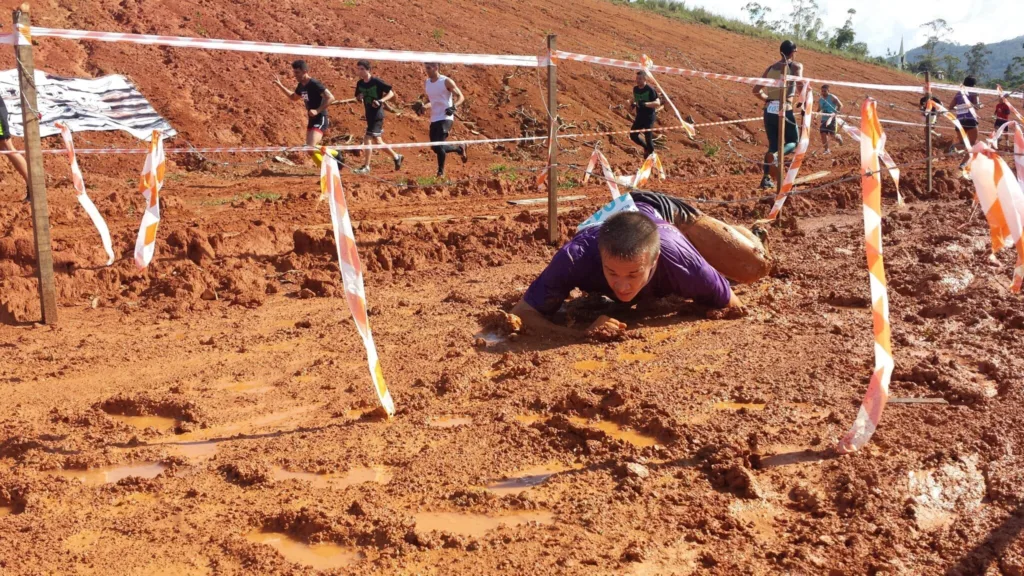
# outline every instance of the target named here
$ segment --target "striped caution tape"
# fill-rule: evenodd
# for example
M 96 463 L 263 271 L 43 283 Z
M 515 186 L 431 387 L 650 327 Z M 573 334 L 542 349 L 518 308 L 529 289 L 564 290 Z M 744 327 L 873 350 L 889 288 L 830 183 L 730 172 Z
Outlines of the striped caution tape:
M 135 263 L 141 269 L 146 268 L 151 262 L 155 252 L 155 239 L 160 220 L 159 201 L 159 194 L 163 186 L 166 167 L 162 141 L 159 131 L 154 131 L 150 146 L 150 151 L 146 158 L 139 185 L 139 190 L 143 195 L 146 201 L 146 208 L 143 214 L 134 254 Z
M 980 141 L 973 147 L 970 175 L 975 186 L 978 202 L 985 214 L 990 228 L 992 252 L 996 254 L 1006 246 L 1011 245 L 1016 249 L 1017 257 L 1011 289 L 1014 293 L 1020 292 L 1024 276 L 1024 198 L 1021 183 L 1012 177 L 1010 169 L 1003 159 L 985 141 Z M 1020 146 L 1024 147 L 1024 137 L 1021 133 L 1019 126 L 1015 125 L 1015 147 Z M 1018 170 L 1022 164 L 1018 163 Z
M 773 222 L 777 217 L 794 186 L 799 170 L 806 155 L 810 140 L 811 113 L 804 113 L 799 143 L 794 153 L 793 160 L 787 172 L 781 189 L 767 218 L 756 222 L 760 224 Z M 804 111 L 810 111 L 813 99 L 813 93 L 808 82 L 803 82 L 801 98 Z M 778 151 L 779 159 L 784 158 L 785 142 L 779 142 Z
M 894 366 L 892 351 L 887 288 L 882 249 L 881 177 L 879 167 L 879 150 L 882 143 L 883 131 L 877 117 L 876 102 L 868 97 L 862 105 L 861 136 L 861 164 L 866 252 L 872 302 L 875 366 L 867 391 L 853 426 L 839 443 L 838 450 L 842 455 L 859 450 L 869 441 L 878 425 L 889 396 L 889 386 Z
M 681 126 L 691 139 L 696 133 L 694 127 L 683 119 L 680 113 L 668 94 L 662 87 L 650 70 L 653 66 L 653 62 L 646 54 L 642 54 L 642 60 L 643 70 L 645 74 L 655 85 L 660 95 L 664 96 L 666 101 L 674 113 Z
M 883 133 L 879 151 L 880 157 L 895 185 L 897 196 L 897 205 L 902 206 L 905 204 L 904 199 L 900 190 L 900 176 L 901 172 L 897 165 L 890 155 L 885 149 L 885 144 L 887 139 L 887 135 Z M 861 142 L 861 135 L 859 129 L 851 126 L 840 118 L 835 118 L 837 123 L 855 142 Z
M 389 50 L 319 46 L 295 44 L 173 36 L 120 33 L 36 27 L 32 27 L 31 32 L 37 39 L 43 37 L 146 45 L 277 54 L 401 62 L 434 62 L 446 64 L 489 65 L 528 67 L 547 65 L 546 59 L 536 56 L 514 55 L 474 54 Z
M 587 184 L 596 165 L 600 165 L 604 180 L 609 188 L 613 200 L 622 195 L 615 180 L 615 176 L 608 160 L 599 149 L 595 146 L 584 175 L 583 183 Z
M 87 194 L 83 175 L 77 162 L 71 129 L 66 125 L 58 122 L 54 125 L 59 129 L 69 157 L 73 185 L 77 193 L 77 199 L 93 223 L 100 235 L 102 244 L 108 256 L 107 266 L 111 265 L 115 258 L 112 248 L 112 243 L 108 226 L 96 207 Z
M 386 384 L 369 323 L 363 274 L 353 230 L 338 166 L 334 158 L 323 149 L 325 160 L 321 164 L 321 190 L 328 198 L 338 258 L 347 303 L 366 350 L 367 359 L 374 390 L 388 417 L 395 415 L 394 403 Z
M 632 181 L 631 186 L 635 188 L 646 184 L 650 178 L 652 172 L 656 172 L 661 180 L 665 179 L 666 175 L 662 164 L 660 158 L 657 153 L 653 153 L 645 159 Z

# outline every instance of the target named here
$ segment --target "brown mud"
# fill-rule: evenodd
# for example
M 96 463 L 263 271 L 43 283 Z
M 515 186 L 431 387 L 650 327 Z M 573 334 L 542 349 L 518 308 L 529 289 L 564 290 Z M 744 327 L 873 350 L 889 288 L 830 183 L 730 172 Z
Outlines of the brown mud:
M 768 238 L 776 266 L 766 279 L 736 289 L 750 313 L 740 320 L 715 319 L 691 303 L 670 301 L 632 308 L 584 297 L 567 304 L 557 319 L 580 328 L 605 313 L 628 323 L 627 337 L 608 342 L 556 339 L 526 332 L 506 314 L 553 253 L 543 207 L 511 206 L 507 200 L 537 198 L 530 173 L 511 177 L 505 166 L 541 166 L 541 147 L 490 147 L 451 168 L 456 184 L 398 187 L 381 154 L 372 174 L 392 183 L 345 175 L 345 183 L 365 273 L 373 332 L 398 413 L 391 421 L 379 418 L 362 347 L 346 306 L 327 213 L 311 163 L 296 156 L 297 167 L 243 156 L 195 164 L 175 157 L 166 183 L 155 262 L 141 273 L 130 260 L 143 203 L 134 187 L 142 156 L 81 158 L 89 191 L 111 228 L 118 260 L 108 268 L 94 229 L 76 205 L 64 158 L 47 158 L 60 322 L 40 326 L 29 211 L 7 163 L 0 162 L 0 567 L 3 574 L 301 574 L 315 568 L 337 574 L 1020 574 L 1024 567 L 1024 410 L 1024 305 L 1008 291 L 1013 255 L 991 259 L 985 219 L 970 213 L 971 186 L 955 174 L 956 159 L 939 163 L 934 192 L 926 193 L 919 130 L 892 128 L 889 148 L 904 170 L 905 207 L 897 208 L 887 179 L 883 228 L 895 352 L 894 397 L 942 399 L 944 404 L 891 404 L 872 443 L 861 453 L 839 458 L 832 449 L 854 418 L 873 366 L 872 331 L 858 181 L 791 198 Z M 775 54 L 773 43 L 680 24 L 604 2 L 586 1 L 564 14 L 540 3 L 461 2 L 449 7 L 474 16 L 457 20 L 397 1 L 336 3 L 316 28 L 300 3 L 88 2 L 57 0 L 32 6 L 36 24 L 64 27 L 466 52 L 539 52 L 544 30 L 558 32 L 560 48 L 625 58 L 648 52 L 659 63 L 757 75 Z M 302 114 L 269 92 L 268 74 L 286 67 L 288 58 L 42 40 L 36 61 L 59 74 L 128 73 L 189 141 L 199 144 L 295 144 Z M 756 123 L 708 130 L 695 143 L 673 132 L 663 154 L 670 177 L 651 188 L 690 198 L 729 201 L 757 196 L 758 168 L 730 152 L 757 159 L 765 141 Z M 483 137 L 544 132 L 535 72 L 456 67 L 452 73 L 472 99 L 464 112 Z M 631 73 L 567 63 L 560 67 L 560 116 L 580 130 L 629 125 L 608 103 L 626 99 Z M 746 86 L 664 77 L 677 105 L 703 122 L 759 114 Z M 563 194 L 585 196 L 559 207 L 562 239 L 608 199 L 608 190 L 566 170 Z M 803 55 L 813 76 L 891 83 L 910 81 L 891 71 L 810 53 Z M 819 185 L 856 171 L 859 150 L 848 142 L 829 157 L 811 155 L 803 171 L 832 171 Z M 771 209 L 768 200 L 699 207 L 724 222 L 748 225 Z M 410 103 L 421 80 L 419 66 L 382 64 L 381 71 Z M 354 81 L 349 62 L 314 61 L 318 74 L 343 95 Z M 426 125 L 405 115 L 388 123 L 392 141 L 423 139 Z M 629 140 L 615 137 L 603 147 L 625 172 L 639 164 Z M 403 178 L 431 174 L 432 155 L 411 152 Z M 593 143 L 565 140 L 562 161 L 585 163 Z M 121 136 L 87 134 L 78 146 L 125 144 Z M 331 115 L 348 131 L 359 125 L 355 110 Z M 915 119 L 883 102 L 882 117 Z M 852 107 L 864 96 L 835 90 Z

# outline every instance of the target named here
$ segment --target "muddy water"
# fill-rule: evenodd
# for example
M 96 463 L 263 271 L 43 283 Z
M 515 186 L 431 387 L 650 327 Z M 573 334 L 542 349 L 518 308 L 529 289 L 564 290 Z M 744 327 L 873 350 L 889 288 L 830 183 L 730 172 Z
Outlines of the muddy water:
M 53 473 L 63 477 L 75 479 L 88 486 L 97 486 L 110 483 L 115 483 L 125 478 L 136 477 L 147 479 L 155 478 L 167 469 L 166 465 L 156 462 L 148 462 L 117 466 L 112 466 L 86 470 L 60 470 Z
M 634 353 L 620 353 L 616 359 L 621 362 L 628 361 L 652 361 L 658 358 L 656 354 L 644 352 L 638 352 Z
M 523 424 L 528 426 L 534 423 L 544 420 L 545 418 L 544 416 L 536 414 L 527 414 L 525 415 L 517 415 L 513 418 L 517 421 Z
M 330 488 L 340 490 L 354 485 L 371 482 L 382 484 L 388 484 L 392 478 L 392 472 L 387 467 L 368 467 L 354 468 L 343 474 L 320 474 L 308 472 L 298 472 L 290 471 L 280 467 L 272 467 L 272 477 L 276 481 L 297 480 L 310 483 L 316 488 Z
M 143 429 L 152 428 L 158 430 L 169 430 L 174 428 L 177 421 L 172 418 L 157 416 L 130 416 L 109 414 L 109 417 L 116 421 L 136 428 Z
M 730 410 L 737 411 L 742 409 L 746 409 L 750 411 L 760 411 L 765 409 L 766 404 L 760 403 L 747 403 L 725 402 L 720 402 L 713 405 L 714 410 Z
M 575 425 L 595 428 L 600 430 L 610 437 L 616 439 L 624 441 L 640 448 L 658 445 L 658 440 L 652 436 L 647 435 L 631 430 L 623 428 L 614 422 L 598 420 L 599 421 L 593 421 L 578 417 L 572 417 L 568 419 Z
M 486 487 L 487 491 L 500 496 L 517 495 L 529 489 L 540 485 L 556 474 L 573 469 L 578 469 L 578 466 L 572 467 L 557 463 L 552 463 L 523 469 L 506 479 L 490 484 Z
M 453 428 L 463 426 L 467 426 L 472 424 L 472 419 L 468 417 L 456 416 L 443 416 L 432 418 L 428 421 L 428 426 L 434 428 Z
M 171 445 L 169 448 L 170 453 L 174 455 L 183 457 L 189 460 L 196 461 L 201 461 L 210 459 L 218 452 L 218 442 L 210 441 L 197 441 L 195 442 L 184 442 Z
M 482 536 L 489 531 L 497 528 L 502 525 L 512 527 L 534 522 L 544 525 L 554 524 L 554 517 L 552 513 L 545 511 L 519 511 L 509 514 L 497 516 L 477 514 L 466 514 L 442 512 L 428 512 L 414 514 L 417 529 L 424 531 L 436 531 L 474 537 Z
M 9 506 L 0 506 L 0 517 L 8 516 L 9 515 L 13 514 L 13 508 Z
M 353 547 L 345 547 L 331 543 L 308 544 L 292 538 L 285 534 L 269 532 L 254 532 L 246 535 L 246 539 L 251 542 L 270 546 L 290 562 L 318 570 L 330 570 L 350 566 L 362 559 L 363 554 Z

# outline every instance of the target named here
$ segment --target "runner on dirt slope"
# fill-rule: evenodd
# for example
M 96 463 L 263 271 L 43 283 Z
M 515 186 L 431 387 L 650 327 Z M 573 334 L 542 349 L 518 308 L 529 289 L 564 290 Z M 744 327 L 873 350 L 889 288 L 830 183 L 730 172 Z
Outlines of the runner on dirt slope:
M 782 96 L 782 88 L 769 88 L 766 92 L 763 86 L 754 86 L 753 93 L 765 102 L 763 121 L 769 144 L 768 150 L 763 158 L 763 176 L 760 186 L 763 190 L 775 187 L 770 174 L 776 163 L 776 154 L 779 150 L 778 129 L 780 100 L 785 100 L 785 114 L 786 122 L 784 136 L 783 155 L 794 150 L 799 139 L 799 131 L 793 111 L 796 94 L 796 82 L 787 82 L 786 95 Z M 788 63 L 787 78 L 803 77 L 803 65 L 793 60 L 798 46 L 792 41 L 786 39 L 780 46 L 781 59 L 767 68 L 762 75 L 763 78 L 780 79 Z M 776 178 L 782 177 L 777 173 Z
M 830 145 L 830 138 L 835 139 L 839 144 L 843 143 L 842 138 L 837 132 L 837 120 L 836 115 L 841 112 L 843 105 L 842 101 L 836 96 L 830 92 L 830 86 L 826 84 L 821 86 L 821 96 L 818 101 L 817 106 L 818 111 L 823 115 L 820 124 L 820 134 L 824 147 L 824 155 L 831 154 Z
M 385 144 L 382 138 L 385 114 L 384 103 L 393 98 L 394 94 L 391 86 L 372 74 L 372 64 L 366 60 L 358 60 L 357 67 L 359 79 L 355 88 L 355 98 L 357 102 L 363 102 L 365 109 L 366 130 L 363 140 L 364 145 L 373 143 L 381 145 Z M 365 149 L 365 165 L 353 171 L 357 174 L 366 174 L 370 172 L 372 149 Z M 392 157 L 396 171 L 400 170 L 404 157 L 395 152 L 391 147 L 384 148 Z
M 619 332 L 626 329 L 626 324 L 603 314 L 583 332 L 553 323 L 549 318 L 556 313 L 575 287 L 590 294 L 608 295 L 623 303 L 651 300 L 672 295 L 688 298 L 710 307 L 735 309 L 738 315 L 744 315 L 742 304 L 732 291 L 728 281 L 706 261 L 676 227 L 662 219 L 654 206 L 637 202 L 638 212 L 625 212 L 614 215 L 602 224 L 584 229 L 558 251 L 546 269 L 533 283 L 511 312 L 520 317 L 525 327 L 544 333 L 577 336 L 599 332 Z
M 638 71 L 636 75 L 636 82 L 632 90 L 633 98 L 630 102 L 630 106 L 635 110 L 636 115 L 630 130 L 648 130 L 654 127 L 656 120 L 656 111 L 661 104 L 657 91 L 647 83 L 647 75 L 645 71 Z M 654 153 L 653 132 L 630 132 L 630 139 L 644 149 L 644 159 Z
M 430 110 L 430 121 L 429 136 L 431 142 L 441 142 L 446 141 L 450 133 L 457 109 L 465 100 L 464 95 L 454 81 L 447 77 L 439 74 L 439 63 L 426 63 L 425 67 L 427 75 L 425 82 L 425 95 L 429 101 L 421 107 L 421 111 Z M 441 178 L 445 177 L 445 162 L 447 153 L 459 153 L 463 163 L 468 161 L 467 146 L 438 145 L 431 147 L 437 157 L 437 177 Z
M 313 147 L 318 146 L 330 124 L 326 110 L 334 99 L 333 95 L 321 82 L 310 76 L 309 71 L 309 65 L 303 60 L 297 60 L 292 63 L 292 73 L 298 84 L 294 91 L 288 90 L 276 76 L 273 83 L 293 101 L 303 101 L 307 110 L 308 121 L 305 144 Z M 319 169 L 323 157 L 320 151 L 315 151 L 310 153 Z M 340 162 L 339 152 L 331 149 L 330 154 Z

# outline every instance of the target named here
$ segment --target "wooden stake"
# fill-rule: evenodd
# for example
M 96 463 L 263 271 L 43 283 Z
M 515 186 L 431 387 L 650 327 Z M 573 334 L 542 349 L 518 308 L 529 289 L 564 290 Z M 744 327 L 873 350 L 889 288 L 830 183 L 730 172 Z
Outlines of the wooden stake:
M 781 75 L 782 85 L 779 102 L 779 112 L 777 164 L 779 170 L 777 178 L 777 194 L 781 194 L 785 177 L 785 163 L 784 159 L 785 141 L 786 119 L 786 109 L 788 101 L 788 85 L 787 80 L 789 68 L 789 61 L 787 57 L 783 55 L 784 66 Z
M 927 112 L 925 118 L 925 130 L 927 174 L 927 192 L 930 196 L 932 192 L 933 182 L 932 140 L 932 129 L 931 120 L 935 116 L 928 105 L 932 95 L 930 84 L 930 72 L 925 70 L 925 92 Z
M 46 324 L 57 323 L 57 313 L 54 282 L 53 263 L 44 169 L 41 148 L 36 88 L 35 84 L 33 51 L 28 31 L 30 26 L 29 5 L 25 2 L 20 9 L 13 12 L 15 43 L 14 47 L 20 86 L 24 139 L 28 172 L 28 187 L 30 198 L 37 263 L 42 320 Z M 22 36 L 29 40 L 27 44 L 21 41 Z
M 548 216 L 549 242 L 556 245 L 559 240 L 559 233 L 557 203 L 558 184 L 556 167 L 557 159 L 557 141 L 555 137 L 557 133 L 557 69 L 552 57 L 548 65 L 548 87 L 549 135 L 548 176 L 547 180 L 548 188 Z M 557 36 L 552 34 L 547 36 L 547 44 L 549 55 L 553 54 L 556 49 L 556 40 Z

